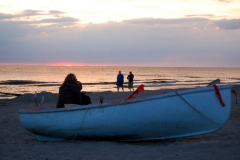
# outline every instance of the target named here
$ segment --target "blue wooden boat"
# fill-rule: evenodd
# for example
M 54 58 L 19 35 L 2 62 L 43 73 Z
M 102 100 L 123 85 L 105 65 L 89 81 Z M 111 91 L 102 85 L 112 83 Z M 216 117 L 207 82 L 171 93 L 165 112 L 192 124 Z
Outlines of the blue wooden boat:
M 218 96 L 214 87 L 206 87 L 176 92 L 160 95 L 139 99 L 130 100 L 123 102 L 98 105 L 90 105 L 48 110 L 40 109 L 31 110 L 29 109 L 19 110 L 19 114 L 21 123 L 24 128 L 35 135 L 39 141 L 59 141 L 67 139 L 87 139 L 110 140 L 136 141 L 141 140 L 151 140 L 190 136 L 195 135 L 208 133 L 219 130 L 227 121 L 230 115 L 231 107 L 231 85 L 227 85 L 223 86 L 218 86 L 221 96 Z M 223 107 L 220 101 L 220 97 L 226 106 Z

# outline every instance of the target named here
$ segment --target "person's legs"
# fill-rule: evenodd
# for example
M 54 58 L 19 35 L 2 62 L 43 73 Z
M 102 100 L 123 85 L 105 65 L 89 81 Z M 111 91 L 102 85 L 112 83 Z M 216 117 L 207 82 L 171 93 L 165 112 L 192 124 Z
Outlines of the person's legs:
M 117 85 L 117 89 L 119 93 L 119 87 L 120 87 L 118 82 Z
M 129 82 L 129 86 L 130 92 L 132 88 L 134 92 L 133 86 L 133 82 Z
M 122 87 L 122 90 L 124 91 L 124 88 L 123 88 L 123 83 L 119 83 L 119 87 Z M 119 88 L 118 89 L 119 89 Z M 118 90 L 119 91 L 119 90 Z

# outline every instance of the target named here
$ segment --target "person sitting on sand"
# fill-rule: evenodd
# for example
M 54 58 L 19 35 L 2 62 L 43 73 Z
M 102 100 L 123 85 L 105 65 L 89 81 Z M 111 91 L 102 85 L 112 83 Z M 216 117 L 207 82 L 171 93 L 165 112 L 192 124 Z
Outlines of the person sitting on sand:
M 77 81 L 77 86 L 81 93 L 82 97 L 83 106 L 84 105 L 86 105 L 91 104 L 91 100 L 89 96 L 82 92 L 81 92 L 82 88 L 82 83 L 79 81 Z
M 77 86 L 77 79 L 75 75 L 71 73 L 67 75 L 64 81 L 59 89 L 59 95 L 56 108 L 64 108 L 64 104 L 76 104 L 83 105 L 81 92 L 80 91 Z

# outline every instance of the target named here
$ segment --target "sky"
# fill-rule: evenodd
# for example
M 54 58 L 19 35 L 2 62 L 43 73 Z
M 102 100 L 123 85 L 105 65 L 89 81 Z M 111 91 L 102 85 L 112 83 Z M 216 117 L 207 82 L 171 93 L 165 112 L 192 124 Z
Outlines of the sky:
M 231 67 L 240 68 L 240 0 L 86 0 L 25 0 L 23 1 L 15 0 L 0 1 L 0 65 L 38 65 L 61 66 L 129 66 L 164 67 Z

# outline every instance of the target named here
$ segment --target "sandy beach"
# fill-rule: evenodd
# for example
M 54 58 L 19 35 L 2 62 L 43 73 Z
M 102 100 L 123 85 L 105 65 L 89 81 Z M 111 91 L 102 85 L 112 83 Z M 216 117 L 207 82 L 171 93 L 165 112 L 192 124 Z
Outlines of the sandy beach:
M 171 139 L 150 141 L 132 142 L 100 141 L 78 140 L 67 140 L 60 142 L 39 142 L 34 135 L 23 128 L 20 123 L 18 112 L 19 109 L 27 109 L 36 108 L 33 94 L 26 94 L 11 100 L 0 100 L 0 160 L 84 160 L 130 160 L 134 159 L 141 160 L 190 160 L 195 159 L 216 160 L 240 160 L 240 86 L 237 85 L 232 87 L 237 93 L 237 97 L 232 93 L 232 107 L 231 114 L 229 119 L 222 129 L 212 133 L 188 137 Z M 104 103 L 107 103 L 126 100 L 125 99 L 132 93 L 127 91 L 125 92 L 115 92 L 87 93 L 91 98 L 93 104 L 98 104 L 100 95 L 104 98 Z M 58 95 L 50 93 L 45 92 L 38 94 L 39 100 L 43 94 L 45 97 L 45 101 L 42 107 L 47 109 L 51 109 L 55 108 Z M 145 93 L 141 93 L 136 97 L 144 97 L 171 92 L 177 90 L 161 90 L 157 91 L 146 91 Z M 236 97 L 238 101 L 236 105 Z

